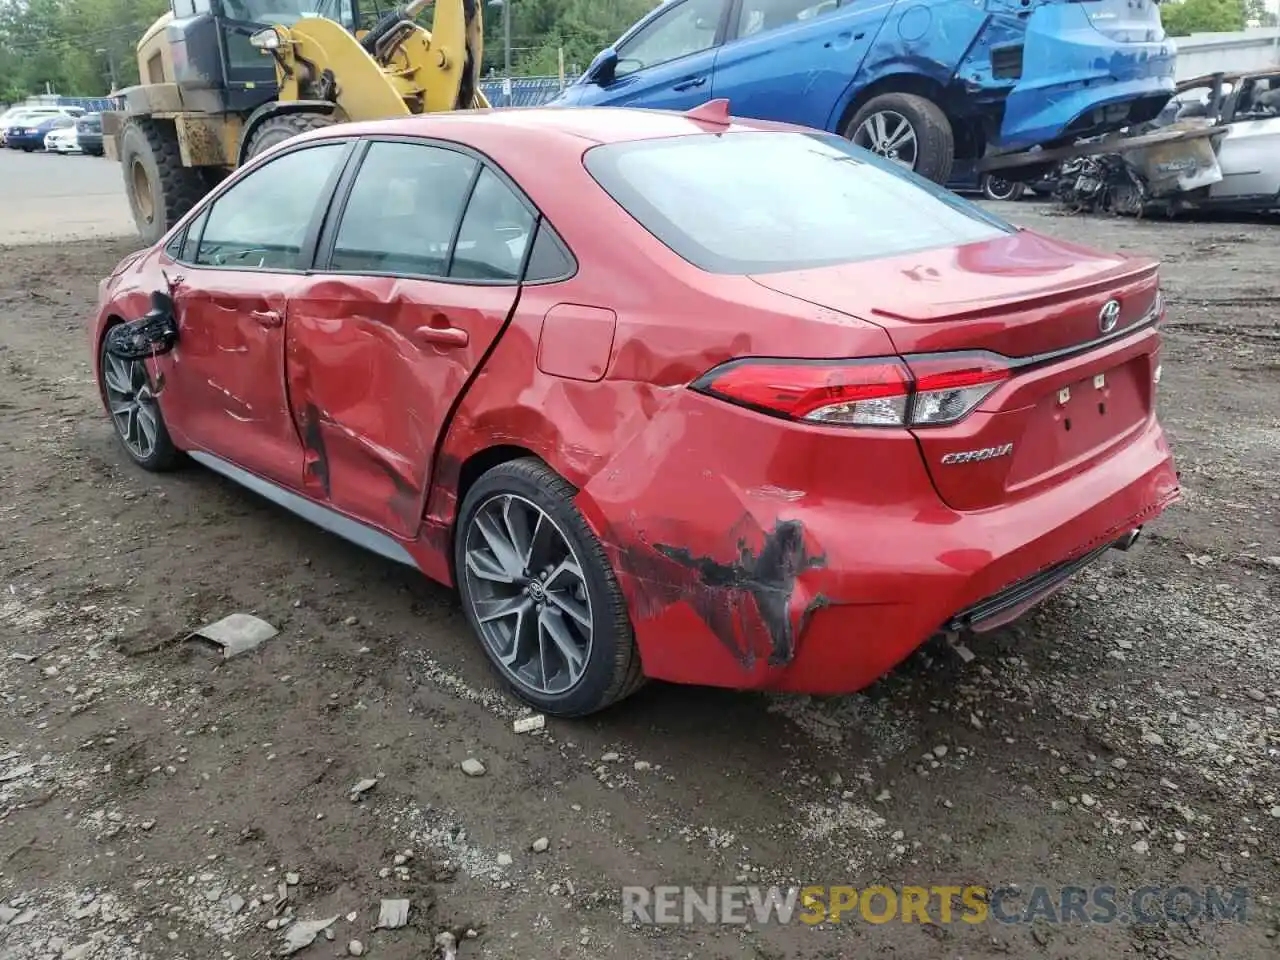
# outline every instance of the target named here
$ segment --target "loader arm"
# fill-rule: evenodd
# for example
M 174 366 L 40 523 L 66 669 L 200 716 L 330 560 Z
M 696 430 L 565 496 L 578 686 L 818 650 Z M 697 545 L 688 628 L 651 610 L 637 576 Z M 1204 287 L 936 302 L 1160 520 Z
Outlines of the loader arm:
M 436 0 L 431 32 L 410 19 L 426 6 L 425 0 L 418 0 L 403 9 L 404 18 L 386 36 L 390 42 L 376 45 L 377 55 L 334 20 L 306 16 L 289 27 L 275 27 L 280 39 L 277 62 L 280 102 L 326 99 L 334 101 L 343 118 L 352 121 L 489 106 L 478 85 L 483 40 L 480 7 L 474 0 Z

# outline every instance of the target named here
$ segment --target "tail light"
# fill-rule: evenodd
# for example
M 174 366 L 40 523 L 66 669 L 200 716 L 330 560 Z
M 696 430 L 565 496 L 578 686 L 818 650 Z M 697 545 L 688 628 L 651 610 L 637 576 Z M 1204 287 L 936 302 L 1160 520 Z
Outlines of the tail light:
M 862 360 L 797 360 L 745 359 L 731 361 L 707 372 L 692 385 L 694 390 L 772 415 L 813 423 L 874 427 L 936 426 L 954 423 L 964 418 L 1012 374 L 1006 360 L 983 351 Z

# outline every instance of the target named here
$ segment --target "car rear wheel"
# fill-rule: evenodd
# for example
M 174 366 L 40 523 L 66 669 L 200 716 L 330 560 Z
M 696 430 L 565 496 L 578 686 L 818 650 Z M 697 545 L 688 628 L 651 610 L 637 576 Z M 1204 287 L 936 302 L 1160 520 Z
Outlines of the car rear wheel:
M 551 715 L 573 717 L 593 713 L 632 694 L 644 681 L 623 594 L 601 544 L 573 503 L 575 489 L 540 460 L 525 458 L 501 464 L 485 473 L 466 494 L 455 535 L 455 570 L 464 611 L 490 662 L 520 698 Z
M 117 437 L 125 451 L 134 462 L 148 471 L 161 472 L 173 469 L 181 459 L 181 455 L 171 440 L 144 362 L 117 358 L 107 350 L 104 337 L 100 366 L 102 394 L 113 423 Z
M 985 175 L 982 182 L 982 193 L 988 199 L 998 201 L 1015 201 L 1021 198 L 1025 192 L 1026 186 L 1020 182 L 1006 180 L 1002 178 L 990 175 Z
M 910 169 L 936 183 L 945 184 L 950 176 L 955 151 L 954 136 L 950 122 L 942 109 L 925 97 L 906 93 L 887 93 L 872 98 L 856 112 L 845 128 L 844 136 L 855 144 Z

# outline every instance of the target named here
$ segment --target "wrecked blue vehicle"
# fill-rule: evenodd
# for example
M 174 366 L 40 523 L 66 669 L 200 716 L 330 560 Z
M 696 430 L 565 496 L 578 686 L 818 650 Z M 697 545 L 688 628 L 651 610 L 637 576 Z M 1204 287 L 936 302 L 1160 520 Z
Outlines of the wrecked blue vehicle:
M 684 110 L 714 98 L 728 98 L 734 115 L 795 123 L 838 133 L 939 183 L 985 155 L 1060 145 L 1155 118 L 1173 93 L 1176 45 L 1164 32 L 1155 0 L 820 0 L 667 0 L 596 57 L 586 72 L 552 102 L 561 105 L 615 105 Z

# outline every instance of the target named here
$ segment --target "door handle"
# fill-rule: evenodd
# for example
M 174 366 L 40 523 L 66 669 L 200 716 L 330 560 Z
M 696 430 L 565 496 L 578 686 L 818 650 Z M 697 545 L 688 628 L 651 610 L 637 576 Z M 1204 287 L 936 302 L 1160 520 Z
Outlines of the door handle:
M 420 343 L 443 346 L 454 347 L 466 346 L 469 341 L 469 334 L 465 329 L 443 325 L 441 326 L 423 326 L 416 329 L 415 336 Z
M 694 78 L 689 78 L 674 85 L 672 89 L 677 92 L 697 88 L 703 86 L 706 81 L 706 77 L 696 77 Z
M 280 313 L 270 310 L 255 310 L 250 313 L 252 319 L 265 328 L 277 328 L 282 325 L 283 319 Z

